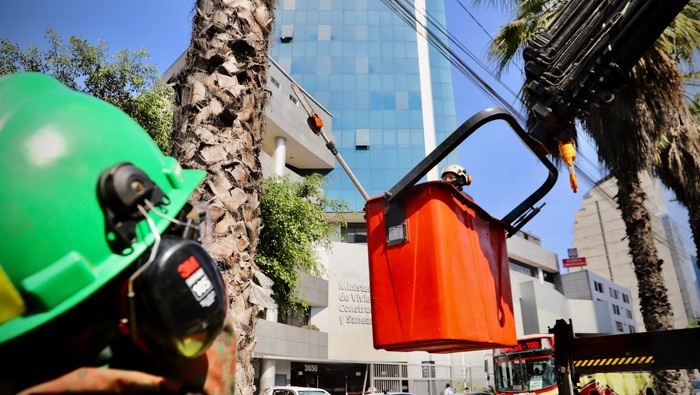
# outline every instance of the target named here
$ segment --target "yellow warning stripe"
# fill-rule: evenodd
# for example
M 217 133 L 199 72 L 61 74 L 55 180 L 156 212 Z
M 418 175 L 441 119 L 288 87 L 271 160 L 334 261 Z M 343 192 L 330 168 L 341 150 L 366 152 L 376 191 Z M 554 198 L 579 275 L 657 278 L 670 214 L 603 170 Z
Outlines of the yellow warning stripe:
M 608 358 L 598 359 L 576 360 L 574 362 L 574 367 L 608 366 L 624 365 L 645 364 L 650 364 L 654 363 L 654 356 L 637 356 L 635 357 L 626 357 Z

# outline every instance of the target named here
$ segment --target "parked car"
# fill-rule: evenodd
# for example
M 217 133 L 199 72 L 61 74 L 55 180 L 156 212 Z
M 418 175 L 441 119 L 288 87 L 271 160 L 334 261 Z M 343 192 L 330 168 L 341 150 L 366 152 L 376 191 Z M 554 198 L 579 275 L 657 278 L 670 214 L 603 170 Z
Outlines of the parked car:
M 700 380 L 693 380 L 692 382 L 691 380 L 692 390 L 692 394 L 694 395 L 696 394 L 700 394 Z
M 275 386 L 265 389 L 262 393 L 262 395 L 330 395 L 326 390 L 319 388 L 308 387 L 290 386 Z

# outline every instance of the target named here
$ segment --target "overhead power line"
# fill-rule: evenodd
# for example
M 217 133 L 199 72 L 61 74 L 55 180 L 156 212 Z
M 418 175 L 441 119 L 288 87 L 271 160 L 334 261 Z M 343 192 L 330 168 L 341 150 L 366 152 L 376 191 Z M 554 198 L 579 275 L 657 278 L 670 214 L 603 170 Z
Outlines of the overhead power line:
M 457 2 L 460 6 L 474 21 L 482 30 L 491 40 L 492 42 L 495 41 L 494 37 L 490 34 L 478 20 L 464 4 L 459 0 L 457 0 Z
M 407 0 L 381 0 L 386 6 L 420 34 L 458 70 L 466 77 L 473 82 L 475 86 L 496 102 L 512 113 L 524 123 L 525 119 L 521 113 L 516 109 L 494 89 L 473 69 L 457 54 L 447 45 L 438 32 L 444 37 L 451 37 L 455 44 L 464 48 L 466 54 L 474 61 L 480 64 L 480 60 L 469 51 L 450 33 L 429 14 L 424 10 L 417 10 L 414 5 L 413 1 Z M 417 11 L 426 18 L 430 26 L 427 26 L 418 20 L 417 15 Z M 484 66 L 482 67 L 490 73 L 492 73 L 489 69 Z M 511 89 L 506 87 L 507 91 Z M 418 29 L 419 25 L 422 29 Z

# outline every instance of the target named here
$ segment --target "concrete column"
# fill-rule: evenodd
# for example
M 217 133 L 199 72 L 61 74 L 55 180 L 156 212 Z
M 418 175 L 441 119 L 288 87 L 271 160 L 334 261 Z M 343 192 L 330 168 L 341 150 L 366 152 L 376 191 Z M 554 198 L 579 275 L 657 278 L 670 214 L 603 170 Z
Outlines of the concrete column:
M 283 176 L 284 174 L 286 159 L 286 137 L 277 136 L 275 139 L 275 149 L 273 154 L 274 164 L 274 174 L 278 176 Z M 266 311 L 266 315 L 265 319 L 269 321 L 277 322 L 278 317 L 278 313 L 276 308 L 273 309 L 269 308 Z M 273 380 L 274 378 L 274 372 L 273 374 Z
M 262 359 L 261 361 L 260 384 L 259 393 L 262 393 L 265 389 L 275 385 L 275 377 L 276 373 L 275 360 L 269 359 Z M 279 136 L 275 138 L 275 148 L 273 156 L 274 162 L 274 174 L 280 176 L 284 175 L 286 160 L 286 138 Z M 267 308 L 265 319 L 269 321 L 277 322 L 278 313 L 276 308 Z
M 426 10 L 426 0 L 414 0 L 414 7 L 416 20 L 417 48 L 419 71 L 419 79 L 421 95 L 421 102 L 423 121 L 424 143 L 426 156 L 436 148 L 436 133 L 435 116 L 432 87 L 430 68 L 429 45 L 425 26 L 428 26 L 425 12 L 419 10 Z M 426 176 L 428 181 L 440 180 L 439 169 L 436 167 L 428 171 Z
M 276 308 L 277 307 L 273 308 L 275 309 L 271 308 L 266 309 L 266 314 L 265 319 L 268 321 L 277 322 L 278 318 L 278 312 Z
M 275 149 L 273 157 L 275 164 L 274 174 L 280 176 L 284 175 L 285 166 L 286 160 L 286 138 L 278 136 L 275 140 Z
M 275 360 L 269 359 L 261 359 L 261 365 L 260 384 L 259 393 L 261 393 L 267 388 L 271 387 L 275 385 L 275 377 L 276 371 L 275 364 Z
M 537 277 L 539 280 L 540 284 L 544 284 L 544 273 L 542 269 L 543 268 L 537 268 Z

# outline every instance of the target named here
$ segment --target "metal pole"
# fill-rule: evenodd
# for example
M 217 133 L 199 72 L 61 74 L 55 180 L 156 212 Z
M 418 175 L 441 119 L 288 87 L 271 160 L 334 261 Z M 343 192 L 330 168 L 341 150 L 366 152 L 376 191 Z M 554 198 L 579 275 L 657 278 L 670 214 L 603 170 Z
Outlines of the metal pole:
M 340 154 L 336 148 L 334 143 L 327 137 L 325 133 L 322 130 L 317 133 L 324 139 L 329 150 L 331 151 L 352 181 L 365 200 L 365 201 L 369 200 L 369 196 L 365 191 L 359 181 L 355 176 Z
M 313 109 L 298 84 L 292 83 L 292 88 L 308 115 L 307 123 L 312 131 L 323 138 L 326 143 L 326 147 L 329 149 L 339 162 L 358 190 L 366 201 L 368 201 L 369 197 L 357 179 L 336 148 L 334 143 L 326 136 L 322 129 L 323 125 L 323 121 Z
M 469 371 L 469 375 L 470 387 L 470 392 L 473 388 L 473 384 L 472 373 L 471 366 L 468 367 Z
M 560 395 L 578 395 L 577 389 L 573 382 L 572 376 L 574 371 L 571 346 L 572 348 L 573 330 L 570 320 L 568 324 L 564 319 L 558 319 L 554 327 L 549 329 L 549 333 L 554 334 L 554 352 L 555 366 L 557 370 L 557 379 Z

